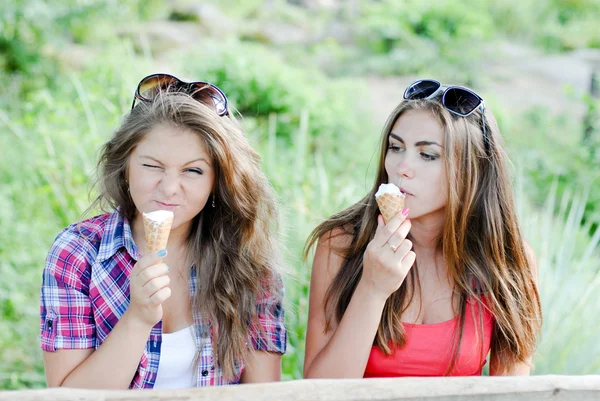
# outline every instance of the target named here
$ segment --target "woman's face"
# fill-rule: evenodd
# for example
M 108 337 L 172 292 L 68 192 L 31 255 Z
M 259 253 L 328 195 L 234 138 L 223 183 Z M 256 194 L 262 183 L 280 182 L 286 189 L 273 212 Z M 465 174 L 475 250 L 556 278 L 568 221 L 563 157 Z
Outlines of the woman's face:
M 442 128 L 430 112 L 419 110 L 411 110 L 402 114 L 395 123 L 388 138 L 389 143 L 385 159 L 385 168 L 389 178 L 389 182 L 398 186 L 406 195 L 405 207 L 409 208 L 409 218 L 414 219 L 425 216 L 433 216 L 438 215 L 443 218 L 445 206 L 447 202 L 448 184 L 443 160 L 444 156 L 444 137 Z
M 162 124 L 154 127 L 134 149 L 129 159 L 128 176 L 130 193 L 137 210 L 136 216 L 141 218 L 141 213 L 159 210 L 171 210 L 174 214 L 172 229 L 188 229 L 192 219 L 202 211 L 212 193 L 215 178 L 213 161 L 209 154 L 203 141 L 198 135 L 186 129 L 182 129 L 169 124 Z

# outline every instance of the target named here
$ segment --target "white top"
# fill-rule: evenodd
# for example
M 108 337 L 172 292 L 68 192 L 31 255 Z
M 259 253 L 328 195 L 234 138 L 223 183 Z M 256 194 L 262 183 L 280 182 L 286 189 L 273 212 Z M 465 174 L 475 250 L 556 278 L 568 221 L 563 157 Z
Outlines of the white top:
M 193 363 L 196 351 L 196 343 L 193 328 L 194 327 L 190 326 L 172 333 L 163 333 L 161 346 L 159 363 L 157 375 L 154 385 L 154 389 L 177 388 L 188 388 L 196 386 L 196 382 L 193 369 Z

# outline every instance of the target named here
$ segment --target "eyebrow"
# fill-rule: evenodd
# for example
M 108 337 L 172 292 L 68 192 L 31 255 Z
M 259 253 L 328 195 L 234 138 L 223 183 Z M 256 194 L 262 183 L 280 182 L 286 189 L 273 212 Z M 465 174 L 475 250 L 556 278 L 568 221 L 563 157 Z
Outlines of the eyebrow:
M 434 141 L 420 141 L 415 143 L 415 146 L 423 146 L 436 145 L 440 147 L 442 147 L 442 145 Z M 405 144 L 404 140 L 397 135 L 393 133 L 390 133 L 389 136 L 392 137 L 397 140 L 403 144 Z
M 205 158 L 201 157 L 201 158 L 196 159 L 188 162 L 183 165 L 186 166 L 193 163 L 198 161 L 202 161 L 208 165 L 208 166 L 212 166 L 211 165 Z M 143 155 L 139 157 L 141 158 L 148 159 L 160 164 L 162 164 L 163 163 L 159 160 L 151 156 Z

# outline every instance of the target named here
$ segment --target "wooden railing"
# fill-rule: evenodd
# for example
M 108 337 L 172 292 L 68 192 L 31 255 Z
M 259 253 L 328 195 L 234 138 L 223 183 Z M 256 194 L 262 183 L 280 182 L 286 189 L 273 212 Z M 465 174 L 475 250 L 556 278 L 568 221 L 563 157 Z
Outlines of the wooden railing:
M 141 391 L 121 390 L 86 390 L 62 388 L 32 390 L 0 391 L 0 401 L 89 401 L 127 401 L 138 400 L 171 401 L 199 400 L 206 401 L 312 401 L 322 400 L 335 401 L 405 401 L 409 400 L 446 401 L 471 400 L 484 401 L 526 401 L 543 400 L 596 401 L 600 400 L 600 374 L 590 376 L 551 376 L 505 377 L 409 378 L 379 379 L 315 380 L 300 380 L 275 383 L 171 390 L 145 390 Z

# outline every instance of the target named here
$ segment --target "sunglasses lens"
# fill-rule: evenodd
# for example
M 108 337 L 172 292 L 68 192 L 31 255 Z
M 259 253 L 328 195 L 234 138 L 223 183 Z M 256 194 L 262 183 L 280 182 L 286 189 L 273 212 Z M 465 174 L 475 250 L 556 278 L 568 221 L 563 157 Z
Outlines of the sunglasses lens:
M 174 77 L 163 75 L 156 75 L 147 78 L 140 82 L 139 87 L 139 94 L 144 98 L 148 100 L 152 100 L 159 92 L 167 90 L 170 86 L 179 83 Z
M 424 99 L 430 96 L 434 93 L 439 89 L 441 85 L 439 82 L 431 80 L 424 80 L 416 82 L 407 88 L 404 95 L 404 99 L 411 100 L 415 100 Z
M 227 107 L 227 100 L 222 91 L 213 85 L 203 82 L 185 83 L 173 76 L 165 74 L 157 74 L 145 78 L 140 82 L 136 96 L 132 105 L 132 110 L 135 105 L 135 99 L 141 99 L 147 101 L 153 101 L 160 92 L 177 91 L 181 91 L 188 94 L 198 101 L 211 107 L 214 107 L 219 116 L 223 116 L 228 114 Z
M 473 112 L 482 102 L 481 98 L 474 93 L 464 88 L 450 88 L 445 91 L 443 102 L 445 107 L 458 114 L 465 116 Z
M 227 112 L 227 102 L 224 94 L 220 92 L 217 88 L 212 85 L 206 83 L 202 83 L 198 82 L 200 83 L 195 83 L 193 88 L 190 94 L 193 98 L 202 103 L 210 106 L 214 107 L 217 113 L 221 116 L 225 115 Z

